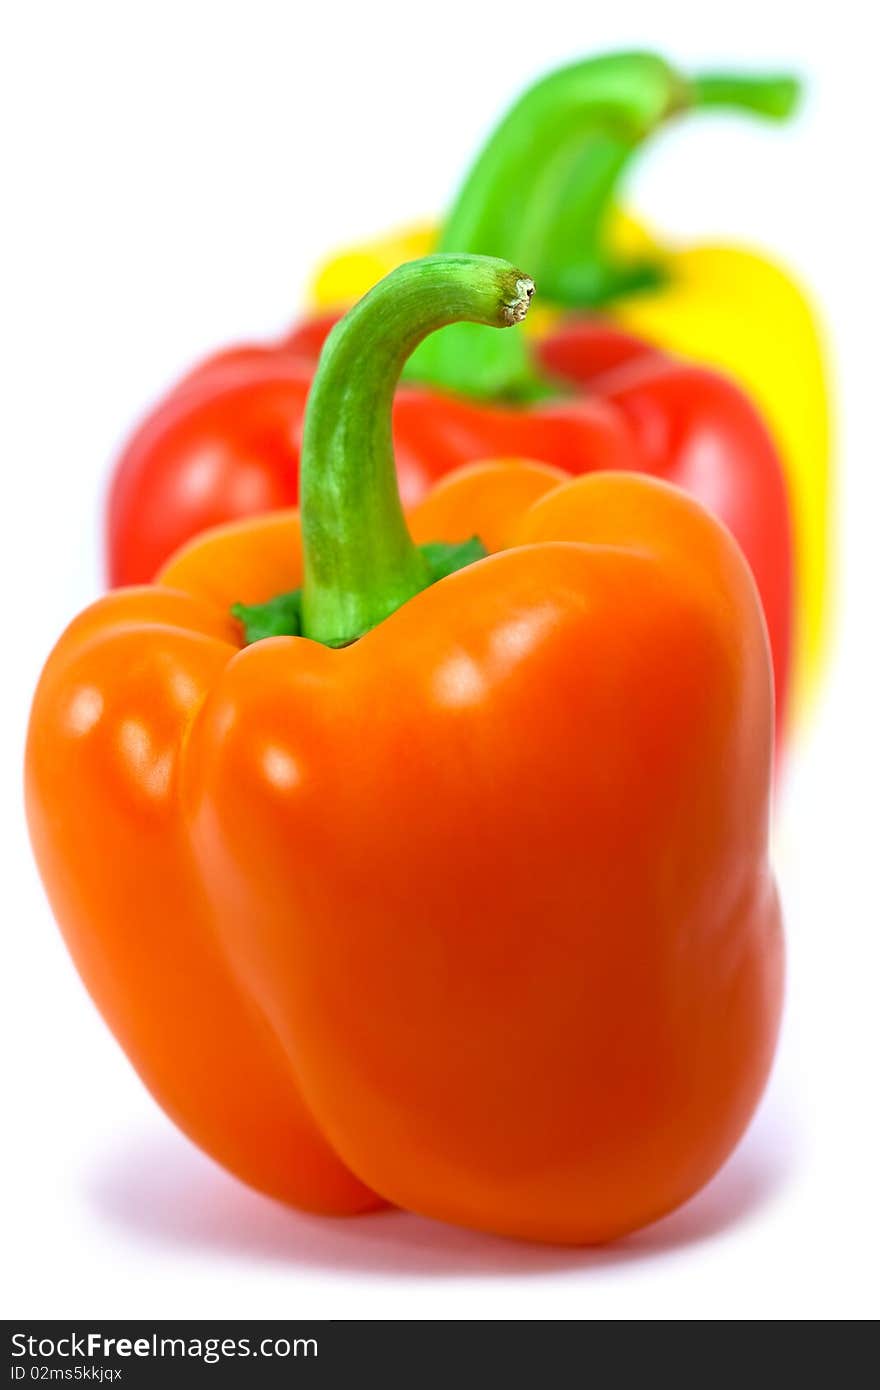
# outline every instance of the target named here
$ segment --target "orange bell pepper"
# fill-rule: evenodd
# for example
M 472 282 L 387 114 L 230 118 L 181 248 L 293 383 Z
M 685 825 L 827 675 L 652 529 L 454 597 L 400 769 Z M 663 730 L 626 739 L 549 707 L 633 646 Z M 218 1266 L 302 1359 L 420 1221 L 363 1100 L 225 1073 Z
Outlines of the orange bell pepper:
M 601 1242 L 663 1215 L 708 1181 L 739 1139 L 763 1087 L 775 1046 L 783 971 L 780 914 L 766 849 L 774 705 L 767 637 L 753 580 L 731 535 L 686 494 L 662 482 L 619 472 L 570 479 L 548 466 L 504 460 L 452 473 L 405 521 L 396 490 L 390 427 L 392 389 L 408 352 L 436 325 L 466 318 L 503 327 L 524 315 L 532 285 L 503 261 L 441 255 L 396 270 L 349 314 L 327 343 L 309 403 L 303 450 L 303 514 L 275 513 L 204 534 L 172 559 L 156 586 L 111 592 L 72 624 L 50 658 L 35 698 L 27 756 L 28 812 L 37 859 L 69 948 L 97 1004 L 153 1093 L 188 1134 L 246 1181 L 297 1205 L 344 1214 L 385 1202 L 492 1232 L 559 1242 Z

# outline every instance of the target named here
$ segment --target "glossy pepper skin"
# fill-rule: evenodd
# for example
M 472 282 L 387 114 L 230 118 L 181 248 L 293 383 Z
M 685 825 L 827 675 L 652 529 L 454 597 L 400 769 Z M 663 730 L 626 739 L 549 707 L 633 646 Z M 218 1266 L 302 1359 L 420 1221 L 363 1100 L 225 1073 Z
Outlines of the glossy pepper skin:
M 808 297 L 788 272 L 765 255 L 739 246 L 711 243 L 677 248 L 664 244 L 616 207 L 620 179 L 647 137 L 692 110 L 735 109 L 773 120 L 786 119 L 797 99 L 792 79 L 710 74 L 689 79 L 654 54 L 619 53 L 589 59 L 552 72 L 526 91 L 505 115 L 479 155 L 441 227 L 421 224 L 333 257 L 317 272 L 311 296 L 318 313 L 349 305 L 397 263 L 435 250 L 492 251 L 532 265 L 545 308 L 534 320 L 539 364 L 552 370 L 563 356 L 572 369 L 573 343 L 579 338 L 586 353 L 593 338 L 619 329 L 623 343 L 630 337 L 726 373 L 746 391 L 767 421 L 782 459 L 793 518 L 796 570 L 794 655 L 796 704 L 806 703 L 821 667 L 829 603 L 832 490 L 828 381 L 821 333 Z M 496 359 L 481 363 L 486 348 L 467 328 L 433 341 L 410 370 L 423 381 L 485 393 L 503 390 L 503 365 Z M 508 384 L 515 388 L 523 373 L 522 349 L 508 349 Z M 570 370 L 565 379 L 574 384 L 590 379 Z M 537 187 L 532 176 L 536 166 L 548 171 Z M 510 202 L 513 189 L 523 205 Z
M 778 1023 L 783 969 L 779 907 L 766 852 L 774 698 L 765 626 L 753 580 L 733 539 L 698 503 L 660 481 L 621 473 L 575 478 L 536 463 L 490 463 L 453 473 L 404 519 L 395 487 L 390 424 L 392 388 L 405 356 L 428 331 L 456 315 L 500 326 L 526 309 L 529 281 L 502 261 L 438 256 L 396 272 L 355 309 L 328 344 L 310 402 L 303 456 L 303 512 L 252 518 L 199 537 L 168 564 L 157 586 L 111 592 L 72 624 L 49 661 L 34 702 L 27 761 L 29 821 L 39 865 L 70 948 L 99 1007 L 160 1101 L 196 1141 L 247 1181 L 295 1204 L 344 1214 L 386 1201 L 480 1230 L 568 1244 L 605 1241 L 657 1218 L 689 1197 L 718 1169 L 748 1123 L 770 1066 Z M 300 584 L 300 634 L 243 644 L 229 603 L 259 604 Z M 493 554 L 431 584 L 420 543 L 476 534 Z

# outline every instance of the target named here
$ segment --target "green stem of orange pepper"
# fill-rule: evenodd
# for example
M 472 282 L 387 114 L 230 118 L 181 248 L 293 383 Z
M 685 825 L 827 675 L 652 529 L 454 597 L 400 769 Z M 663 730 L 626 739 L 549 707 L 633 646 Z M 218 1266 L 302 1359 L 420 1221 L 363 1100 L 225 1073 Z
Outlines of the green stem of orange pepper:
M 474 255 L 436 255 L 398 267 L 357 304 L 334 329 L 324 347 L 310 395 L 304 427 L 300 482 L 304 567 L 300 620 L 301 634 L 331 646 L 342 646 L 358 638 L 439 577 L 436 559 L 413 543 L 406 525 L 398 491 L 392 441 L 392 405 L 395 388 L 407 357 L 428 334 L 447 324 L 464 321 L 506 328 L 524 319 L 534 288 L 533 281 L 505 261 Z

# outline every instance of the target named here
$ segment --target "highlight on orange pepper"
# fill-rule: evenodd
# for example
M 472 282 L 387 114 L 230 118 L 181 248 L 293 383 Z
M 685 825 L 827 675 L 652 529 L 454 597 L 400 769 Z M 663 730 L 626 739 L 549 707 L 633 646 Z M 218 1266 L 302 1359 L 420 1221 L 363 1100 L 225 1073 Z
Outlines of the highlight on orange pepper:
M 431 330 L 458 319 L 505 327 L 525 316 L 533 285 L 509 264 L 480 256 L 436 256 L 399 268 L 353 309 L 328 339 L 311 393 L 302 447 L 302 513 L 276 513 L 205 533 L 170 561 L 157 585 L 111 592 L 73 622 L 50 657 L 35 697 L 27 750 L 27 808 L 36 857 L 67 944 L 95 1001 L 154 1095 L 194 1141 L 255 1187 L 309 1209 L 350 1214 L 384 1202 L 510 1237 L 572 1243 L 604 1242 L 662 1216 L 700 1189 L 733 1149 L 758 1101 L 774 1054 L 784 968 L 780 912 L 767 852 L 774 699 L 767 638 L 753 579 L 735 541 L 704 509 L 672 485 L 628 473 L 571 478 L 555 468 L 507 459 L 453 473 L 405 519 L 397 491 L 391 440 L 391 396 L 406 357 Z

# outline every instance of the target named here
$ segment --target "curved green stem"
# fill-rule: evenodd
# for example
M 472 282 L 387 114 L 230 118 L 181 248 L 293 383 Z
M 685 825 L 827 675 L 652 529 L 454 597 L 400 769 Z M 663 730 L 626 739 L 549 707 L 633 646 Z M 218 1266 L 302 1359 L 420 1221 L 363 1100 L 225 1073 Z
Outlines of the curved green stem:
M 663 59 L 648 53 L 627 53 L 595 57 L 554 71 L 529 88 L 502 119 L 472 166 L 441 230 L 439 249 L 499 254 L 499 247 L 529 247 L 543 256 L 558 207 L 558 197 L 585 145 L 599 135 L 621 148 L 629 148 L 645 137 L 684 102 L 684 82 Z
M 498 254 L 531 266 L 543 297 L 568 304 L 597 305 L 618 294 L 655 283 L 662 273 L 656 265 L 621 261 L 611 252 L 607 224 L 622 176 L 635 150 L 670 118 L 689 110 L 723 106 L 775 119 L 785 119 L 797 101 L 798 85 L 791 77 L 712 74 L 689 79 L 655 54 L 632 52 L 600 56 L 562 68 L 541 79 L 518 100 L 492 134 L 471 169 L 441 231 L 440 250 Z M 407 377 L 477 395 L 522 398 L 535 393 L 537 383 L 521 342 L 502 341 L 489 347 L 485 333 L 454 327 L 424 345 L 408 365 Z
M 357 304 L 334 329 L 324 347 L 307 405 L 300 468 L 300 486 L 304 563 L 300 629 L 304 635 L 332 646 L 349 644 L 437 578 L 428 555 L 414 545 L 405 522 L 398 491 L 392 442 L 392 405 L 395 388 L 405 361 L 416 346 L 437 328 L 464 320 L 498 328 L 510 326 L 524 319 L 534 288 L 533 281 L 505 261 L 481 256 L 439 254 L 398 267 Z

